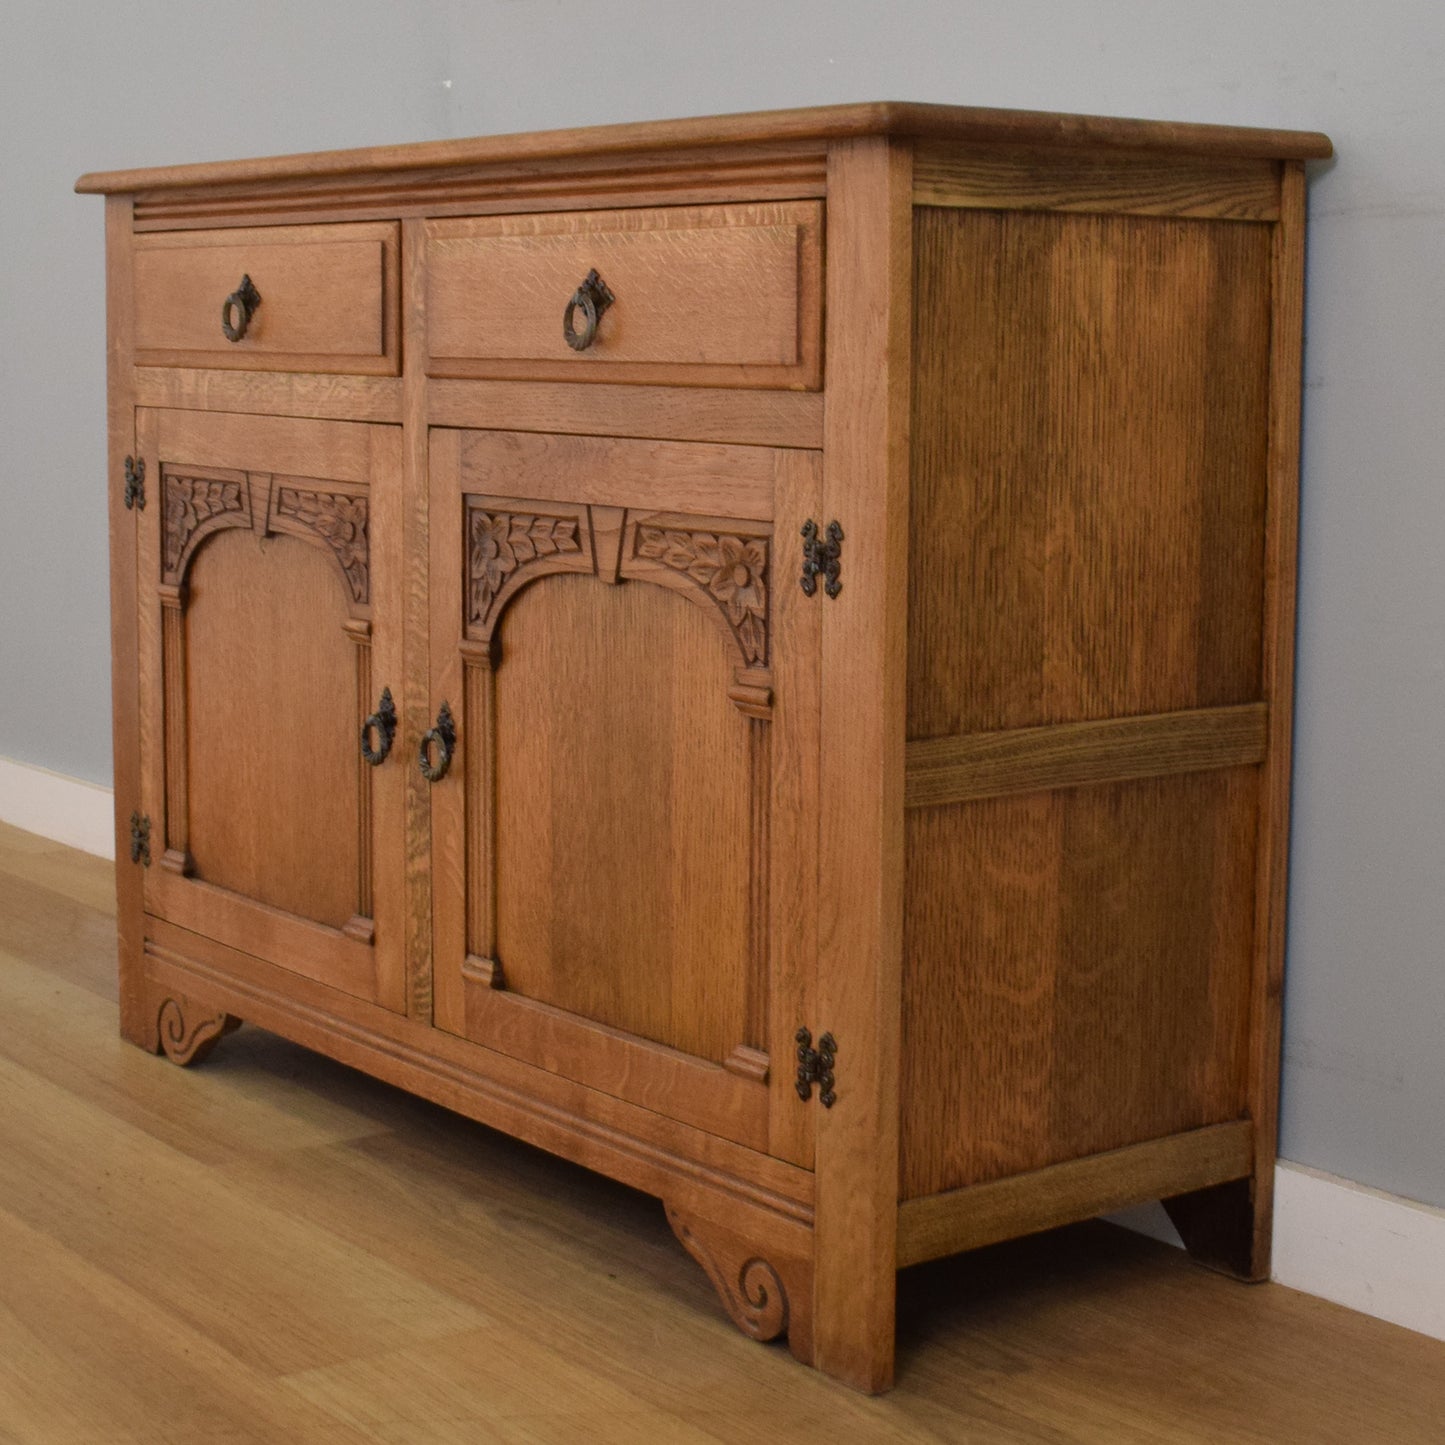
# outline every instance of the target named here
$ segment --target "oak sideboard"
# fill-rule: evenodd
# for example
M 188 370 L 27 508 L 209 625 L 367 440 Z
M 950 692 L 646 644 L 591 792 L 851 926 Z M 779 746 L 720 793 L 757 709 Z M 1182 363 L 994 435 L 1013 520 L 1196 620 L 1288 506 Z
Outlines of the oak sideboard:
M 1249 1279 L 1267 1274 L 1276 1125 L 1289 781 L 1306 161 L 1331 153 L 1318 134 L 902 104 L 866 104 L 87 175 L 77 189 L 106 194 L 110 505 L 121 1026 L 129 1041 L 188 1064 L 244 1019 L 655 1195 L 740 1329 L 866 1391 L 892 1383 L 897 1269 L 1144 1200 L 1161 1199 L 1196 1257 Z

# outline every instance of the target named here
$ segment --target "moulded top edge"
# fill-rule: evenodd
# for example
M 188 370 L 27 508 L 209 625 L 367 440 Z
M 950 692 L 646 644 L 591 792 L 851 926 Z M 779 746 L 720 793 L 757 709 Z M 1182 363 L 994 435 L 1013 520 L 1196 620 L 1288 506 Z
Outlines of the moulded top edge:
M 1320 133 L 931 104 L 877 102 L 643 122 L 186 165 L 87 173 L 74 186 L 80 193 L 113 193 L 412 170 L 725 145 L 742 145 L 833 140 L 878 135 L 1045 147 L 1140 150 L 1247 159 L 1319 159 L 1333 154 L 1331 141 Z

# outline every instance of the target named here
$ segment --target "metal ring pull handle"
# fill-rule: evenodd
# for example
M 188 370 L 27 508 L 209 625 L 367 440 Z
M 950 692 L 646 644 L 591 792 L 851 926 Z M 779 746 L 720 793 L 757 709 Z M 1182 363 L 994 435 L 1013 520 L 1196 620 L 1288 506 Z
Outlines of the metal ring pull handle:
M 590 271 L 565 308 L 563 320 L 563 334 L 568 346 L 577 351 L 584 351 L 594 343 L 601 316 L 616 299 L 594 268 Z M 581 332 L 576 331 L 574 324 L 576 312 L 582 310 L 584 323 Z
M 456 731 L 455 720 L 447 702 L 443 701 L 439 710 L 435 726 L 423 735 L 419 747 L 418 762 L 421 773 L 429 782 L 434 783 L 442 779 L 450 767 L 456 744 Z
M 246 334 L 251 319 L 262 298 L 248 275 L 243 275 L 238 288 L 226 298 L 221 310 L 221 323 L 223 332 L 229 342 L 235 343 L 241 341 Z
M 363 760 L 375 768 L 385 761 L 393 746 L 398 720 L 392 695 L 389 688 L 384 688 L 376 711 L 367 717 L 362 725 L 360 735 L 360 749 Z M 376 746 L 371 746 L 371 736 L 374 730 L 376 737 Z

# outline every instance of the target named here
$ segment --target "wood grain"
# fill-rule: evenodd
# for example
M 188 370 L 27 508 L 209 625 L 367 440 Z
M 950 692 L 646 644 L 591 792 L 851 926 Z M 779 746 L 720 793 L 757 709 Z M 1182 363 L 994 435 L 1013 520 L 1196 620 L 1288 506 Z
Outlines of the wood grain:
M 301 226 L 146 234 L 134 239 L 134 286 L 137 299 L 136 358 L 141 365 L 385 374 L 397 372 L 397 227 L 392 223 L 372 223 L 343 226 Z M 221 326 L 221 306 L 245 276 L 249 275 L 261 299 L 242 338 L 228 341 Z
M 254 185 L 225 185 L 146 192 L 136 198 L 137 230 L 233 225 L 257 220 L 306 221 L 321 213 L 333 218 L 418 218 L 507 214 L 533 210 L 560 211 L 744 201 L 788 200 L 824 194 L 825 150 L 820 143 L 806 141 L 765 146 L 706 146 L 685 154 L 659 153 L 610 158 L 556 157 L 519 164 L 462 166 L 440 173 L 425 169 L 366 175 L 294 178 L 270 183 L 260 193 Z
M 138 1445 L 163 1435 L 200 1440 L 466 1445 L 483 1438 L 747 1444 L 778 1430 L 806 1439 L 822 1419 L 838 1438 L 898 1445 L 933 1436 L 1038 1445 L 1362 1443 L 1436 1445 L 1445 1404 L 1445 1344 L 1269 1283 L 1249 1289 L 1189 1266 L 1180 1252 L 1103 1224 L 1083 1225 L 911 1269 L 901 1277 L 899 1386 L 883 1400 L 858 1397 L 737 1333 L 653 1200 L 248 1025 L 197 1072 L 184 1076 L 115 1038 L 111 865 L 0 827 L 0 1046 L 7 1106 L 0 1111 L 0 1256 L 6 1261 L 5 1310 L 0 1312 L 0 1416 L 16 1439 Z
M 1136 217 L 1102 217 L 920 208 L 916 213 L 914 380 L 909 621 L 909 737 L 920 738 L 1256 701 L 1260 693 L 1269 334 L 1268 227 L 1258 225 Z
M 819 967 L 815 1036 L 829 1030 L 837 1040 L 841 1070 L 837 1104 L 816 1119 L 817 1231 L 814 1313 L 818 1367 L 863 1390 L 886 1389 L 893 1375 L 896 1210 L 898 1155 L 898 1060 L 903 898 L 903 822 L 907 569 L 911 172 L 908 151 L 878 139 L 843 143 L 830 152 L 828 234 L 829 383 L 825 404 L 825 464 L 819 525 L 840 518 L 846 539 L 846 581 L 836 599 L 819 590 L 812 600 L 824 613 L 820 702 Z
M 172 368 L 136 366 L 133 384 L 137 405 L 156 408 L 268 414 L 344 421 L 401 422 L 401 385 L 396 378 L 281 372 L 249 372 L 195 368 Z
M 145 811 L 148 801 L 142 781 L 138 607 L 138 523 L 144 515 L 124 506 L 125 461 L 130 455 L 145 460 L 146 453 L 137 434 L 135 403 L 130 381 L 133 373 L 134 299 L 131 253 L 132 202 L 126 197 L 113 197 L 105 202 L 107 366 L 107 440 L 104 481 L 109 538 L 109 575 L 115 858 L 129 863 L 132 813 Z M 120 980 L 120 1031 L 125 1038 L 144 1048 L 155 1048 L 155 1020 L 147 1016 L 142 1003 L 143 891 L 141 868 L 121 866 L 115 873 L 118 969 Z
M 1265 550 L 1263 690 L 1272 707 L 1266 759 L 1259 780 L 1259 838 L 1254 953 L 1249 993 L 1248 1103 L 1255 1124 L 1257 1157 L 1268 1160 L 1276 1150 L 1286 914 L 1295 601 L 1298 536 L 1301 363 L 1303 336 L 1305 189 L 1303 167 L 1285 166 L 1281 219 L 1273 234 L 1269 442 L 1269 496 Z M 1268 1278 L 1272 1231 L 1273 1171 L 1260 1165 L 1244 1183 L 1168 1202 L 1168 1209 L 1188 1247 L 1202 1262 L 1249 1279 Z
M 1008 795 L 1255 764 L 1264 760 L 1269 711 L 1263 703 L 973 734 L 910 742 L 906 754 L 905 807 L 924 807 Z
M 920 206 L 945 206 L 1017 211 L 1033 210 L 1200 217 L 1260 221 L 1274 220 L 1279 214 L 1280 171 L 1275 161 L 1166 157 L 1127 153 L 982 150 L 924 141 L 916 146 L 914 161 L 914 203 Z
M 401 314 L 403 341 L 402 407 L 403 418 L 399 508 L 402 534 L 400 619 L 403 642 L 402 670 L 403 684 L 399 710 L 403 753 L 431 727 L 430 613 L 430 437 L 427 421 L 428 394 L 424 368 L 426 316 L 425 305 L 424 235 L 416 220 L 402 222 Z M 404 773 L 404 938 L 407 1016 L 429 1022 L 433 1011 L 433 922 L 431 805 L 428 784 L 408 758 Z
M 566 383 L 434 380 L 428 387 L 428 421 L 437 426 L 682 441 L 736 443 L 758 446 L 821 449 L 823 436 L 821 395 L 813 393 L 707 388 L 650 387 L 596 382 L 582 389 Z
M 1074 148 L 1182 151 L 1197 155 L 1310 159 L 1332 155 L 1329 139 L 1317 133 L 913 103 L 869 103 L 623 124 L 236 161 L 90 173 L 76 181 L 80 193 L 150 190 L 241 182 L 268 182 L 300 177 L 330 177 L 392 169 L 427 169 L 584 156 L 625 156 L 655 150 L 891 136 L 1012 145 Z
M 1242 768 L 916 810 L 908 813 L 903 1003 L 901 1197 L 909 1200 L 1244 1116 L 1246 1106 L 1248 982 L 1252 950 L 1256 771 Z
M 497 946 L 512 991 L 720 1064 L 738 1043 L 766 1046 L 767 1039 L 745 1035 L 750 971 L 749 870 L 750 802 L 749 723 L 728 700 L 729 658 L 705 611 L 655 587 L 558 576 L 521 593 L 504 618 L 496 676 Z
M 434 375 L 816 388 L 819 383 L 821 206 L 814 201 L 766 205 L 662 208 L 428 222 L 429 371 Z M 563 313 L 572 295 L 594 268 L 616 299 L 601 316 L 593 344 L 579 353 L 563 339 Z
M 909 1200 L 899 1210 L 898 1265 L 902 1267 L 1070 1223 L 1160 1197 L 1171 1190 L 1203 1188 L 1245 1176 L 1253 1167 L 1253 1127 L 1248 1120 L 1212 1125 L 984 1183 Z
M 397 431 L 314 421 L 141 410 L 137 429 L 156 499 L 140 520 L 140 574 L 151 579 L 139 601 L 142 775 L 159 864 L 144 875 L 147 907 L 182 924 L 214 927 L 226 940 L 365 997 L 399 1007 L 402 1001 L 401 758 L 362 779 L 357 738 L 373 675 L 400 681 L 401 631 L 394 618 L 401 583 Z M 356 480 L 330 481 L 206 463 L 316 462 L 327 442 L 336 443 L 337 470 L 352 472 Z
M 768 520 L 773 512 L 775 479 L 781 460 L 773 449 L 506 431 L 467 431 L 460 439 L 460 461 L 468 492 L 505 497 Z

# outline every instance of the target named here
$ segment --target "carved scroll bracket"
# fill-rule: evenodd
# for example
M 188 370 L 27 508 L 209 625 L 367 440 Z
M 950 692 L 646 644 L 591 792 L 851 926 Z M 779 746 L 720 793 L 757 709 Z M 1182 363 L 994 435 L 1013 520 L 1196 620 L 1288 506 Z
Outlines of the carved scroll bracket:
M 242 1020 L 223 1011 L 214 1011 L 193 1000 L 172 995 L 165 998 L 158 1011 L 159 1047 L 171 1061 L 183 1066 L 200 1062 L 224 1035 L 240 1027 Z
M 707 1274 L 734 1323 L 749 1338 L 766 1342 L 787 1334 L 792 1353 L 804 1363 L 813 1363 L 811 1310 L 812 1269 L 809 1261 L 779 1255 L 771 1259 L 737 1232 L 682 1211 L 668 1203 L 666 1216 L 678 1239 Z

